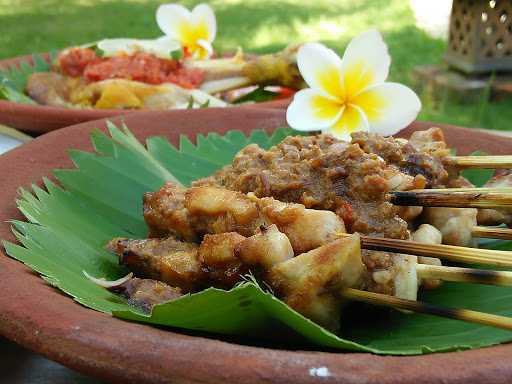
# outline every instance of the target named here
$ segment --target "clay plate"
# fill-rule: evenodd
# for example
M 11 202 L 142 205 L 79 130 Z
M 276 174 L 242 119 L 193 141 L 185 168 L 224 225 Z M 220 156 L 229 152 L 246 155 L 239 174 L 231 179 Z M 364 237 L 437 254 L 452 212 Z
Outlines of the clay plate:
M 138 110 L 100 109 L 70 109 L 66 108 L 37 105 L 21 104 L 4 100 L 0 100 L 0 124 L 2 124 L 25 131 L 39 134 L 44 133 L 71 125 L 102 118 L 143 112 Z M 241 106 L 237 108 L 286 108 L 291 99 L 283 99 Z M 25 62 L 32 63 L 32 55 L 0 60 L 0 70 Z M 42 56 L 48 59 L 48 54 L 42 54 Z M 145 113 L 152 111 L 142 111 Z
M 510 383 L 512 379 L 512 344 L 470 351 L 405 357 L 382 356 L 360 353 L 297 351 L 250 346 L 199 335 L 123 321 L 81 306 L 67 296 L 52 288 L 22 264 L 1 253 L 0 261 L 0 333 L 22 345 L 81 372 L 109 381 L 144 383 L 304 383 L 323 382 L 379 384 L 394 383 Z M 55 168 L 67 168 L 72 166 L 66 151 L 70 148 L 92 150 L 88 134 L 94 128 L 105 129 L 105 121 L 95 121 L 74 126 L 46 134 L 0 157 L 0 238 L 14 241 L 7 219 L 23 219 L 14 205 L 18 187 L 30 187 L 31 183 L 38 182 Z M 213 131 L 222 133 L 231 129 L 241 129 L 247 132 L 255 128 L 271 129 L 285 124 L 284 111 L 260 109 L 207 109 L 192 111 L 175 111 L 132 114 L 112 119 L 117 123 L 123 119 L 140 140 L 152 135 L 165 135 L 176 145 L 180 133 L 185 133 L 192 138 L 198 133 Z M 461 155 L 480 149 L 496 154 L 512 153 L 512 140 L 466 129 L 442 125 L 450 145 L 457 147 Z M 407 129 L 404 136 L 416 129 L 428 128 L 431 124 L 417 122 Z M 319 371 L 314 368 L 326 367 Z

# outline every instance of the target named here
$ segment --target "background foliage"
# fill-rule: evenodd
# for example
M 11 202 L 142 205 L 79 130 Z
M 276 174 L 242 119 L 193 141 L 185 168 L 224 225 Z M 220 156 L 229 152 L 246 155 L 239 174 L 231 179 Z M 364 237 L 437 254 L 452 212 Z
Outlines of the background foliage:
M 280 1 L 264 0 L 216 0 L 208 1 L 215 9 L 218 21 L 218 36 L 215 42 L 216 49 L 231 50 L 239 45 L 250 51 L 269 52 L 285 47 L 293 39 L 297 41 L 319 40 L 341 52 L 351 37 L 369 28 L 378 28 L 384 35 L 393 58 L 391 80 L 410 84 L 410 71 L 415 65 L 440 63 L 446 42 L 429 36 L 417 27 L 408 0 L 304 0 L 300 1 L 284 0 Z M 106 37 L 155 37 L 160 33 L 154 19 L 155 10 L 162 1 L 144 0 L 0 0 L 0 59 L 19 55 L 50 50 L 84 43 Z M 475 105 L 459 105 L 447 100 L 435 101 L 426 95 L 422 95 L 424 107 L 420 118 L 468 126 L 504 130 L 511 130 L 512 101 L 489 102 L 484 98 Z M 183 5 L 192 6 L 199 1 L 180 1 Z

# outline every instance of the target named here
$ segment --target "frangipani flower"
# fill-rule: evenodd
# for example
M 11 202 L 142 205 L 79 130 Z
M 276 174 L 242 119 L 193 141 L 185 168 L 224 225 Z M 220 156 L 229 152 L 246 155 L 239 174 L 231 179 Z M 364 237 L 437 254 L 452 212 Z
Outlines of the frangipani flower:
M 332 134 L 342 139 L 350 140 L 350 133 L 358 131 L 370 131 L 387 136 L 396 133 L 414 120 L 421 108 L 421 103 L 418 97 L 410 88 L 398 83 L 385 82 L 388 75 L 391 60 L 386 45 L 378 31 L 372 30 L 355 37 L 349 44 L 342 59 L 333 51 L 318 43 L 308 43 L 301 47 L 297 55 L 297 62 L 300 73 L 309 87 L 297 92 L 287 111 L 287 122 L 292 128 L 303 131 L 321 130 Z
M 179 4 L 163 4 L 157 10 L 156 17 L 157 23 L 162 31 L 167 35 L 180 42 L 186 53 L 196 58 L 202 59 L 207 58 L 213 53 L 212 43 L 216 34 L 216 19 L 213 11 L 209 5 L 205 4 L 199 4 L 191 11 Z

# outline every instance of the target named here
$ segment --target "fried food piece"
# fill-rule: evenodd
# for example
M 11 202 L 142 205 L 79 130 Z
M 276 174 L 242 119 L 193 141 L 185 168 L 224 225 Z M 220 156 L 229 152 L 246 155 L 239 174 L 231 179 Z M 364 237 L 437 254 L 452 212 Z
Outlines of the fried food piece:
M 225 107 L 226 103 L 201 91 L 192 89 L 190 90 L 171 83 L 156 85 L 123 79 L 111 79 L 91 83 L 82 88 L 78 88 L 74 89 L 70 96 L 73 104 L 88 106 L 101 109 L 140 109 L 161 110 L 187 108 L 192 99 L 194 106 L 199 106 L 208 102 L 208 106 Z
M 161 281 L 149 279 L 131 278 L 131 279 L 118 286 L 113 287 L 108 290 L 120 294 L 127 299 L 129 304 L 141 309 L 145 312 L 150 313 L 154 305 L 172 301 L 182 296 L 181 288 L 172 287 Z
M 110 241 L 107 245 L 107 249 L 119 255 L 120 264 L 125 265 L 138 276 L 162 281 L 173 286 L 177 286 L 181 288 L 186 292 L 193 290 L 200 284 L 203 278 L 203 274 L 198 256 L 199 247 L 195 244 L 183 242 L 170 237 L 165 239 L 154 239 L 134 240 L 122 238 L 116 238 Z
M 361 259 L 360 240 L 358 235 L 352 235 L 351 237 L 340 239 L 276 265 L 270 270 L 267 279 L 277 294 L 292 308 L 307 317 L 331 330 L 338 330 L 341 310 L 340 289 L 348 287 L 360 287 L 362 280 L 362 276 L 365 269 Z
M 252 84 L 265 85 L 279 85 L 295 89 L 299 89 L 304 88 L 305 84 L 299 71 L 296 64 L 296 54 L 301 45 L 290 45 L 282 51 L 272 54 L 258 56 L 243 66 L 242 74 L 250 79 Z
M 73 89 L 80 86 L 84 86 L 83 82 L 79 79 L 75 78 L 70 78 L 54 72 L 38 72 L 29 76 L 25 90 L 28 96 L 41 105 L 47 105 L 71 108 L 70 95 Z
M 81 78 L 68 77 L 55 72 L 43 72 L 32 74 L 29 78 L 26 89 L 28 95 L 40 104 L 72 108 L 124 109 L 146 109 L 159 110 L 187 108 L 192 99 L 193 105 L 197 107 L 206 103 L 210 106 L 223 107 L 228 105 L 221 100 L 196 89 L 186 89 L 171 83 L 167 83 L 159 85 L 150 84 L 124 79 L 111 79 L 88 83 Z

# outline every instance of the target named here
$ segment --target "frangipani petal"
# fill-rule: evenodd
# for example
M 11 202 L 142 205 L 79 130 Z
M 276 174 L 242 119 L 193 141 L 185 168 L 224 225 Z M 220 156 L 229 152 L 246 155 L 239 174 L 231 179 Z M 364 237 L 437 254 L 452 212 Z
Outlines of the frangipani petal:
M 369 122 L 371 131 L 386 136 L 393 135 L 411 123 L 417 116 L 421 108 L 421 102 L 416 93 L 409 88 L 401 84 L 395 83 L 382 83 L 369 88 L 355 97 L 351 102 L 357 105 L 365 114 Z
M 340 117 L 342 110 L 341 105 L 326 97 L 322 94 L 312 89 L 305 89 L 296 93 L 292 102 L 288 108 L 286 116 L 289 126 L 297 130 L 304 131 L 322 130 L 332 126 Z
M 192 13 L 186 8 L 179 4 L 163 4 L 157 9 L 156 16 L 157 23 L 162 32 L 181 42 L 180 31 L 183 25 L 189 25 L 192 21 Z
M 335 123 L 327 132 L 332 134 L 338 138 L 343 140 L 350 141 L 351 139 L 351 133 L 361 131 L 369 131 L 369 124 L 367 119 L 364 113 L 361 109 L 356 106 L 351 105 L 347 105 L 343 110 L 342 114 L 339 118 Z
M 203 59 L 207 58 L 211 56 L 213 52 L 213 48 L 210 42 L 207 41 L 202 39 L 197 40 L 197 45 L 201 48 L 196 50 L 194 54 L 197 58 L 202 59 Z
M 192 11 L 192 19 L 195 25 L 203 24 L 206 26 L 208 33 L 207 39 L 204 39 L 211 44 L 215 38 L 217 28 L 215 15 L 213 9 L 209 5 L 205 4 L 198 4 Z
M 375 30 L 371 30 L 361 34 L 353 39 L 347 47 L 342 60 L 342 70 L 345 89 L 347 94 L 354 95 L 372 85 L 381 83 L 385 81 L 388 75 L 391 59 L 386 45 L 382 38 L 381 34 Z
M 214 13 L 210 6 L 206 4 L 199 4 L 191 12 L 184 7 L 178 4 L 163 4 L 157 10 L 156 17 L 158 25 L 165 34 L 179 41 L 186 50 L 185 51 L 197 58 L 203 58 L 207 57 L 212 53 L 211 44 L 215 38 L 217 26 Z
M 338 55 L 332 50 L 318 43 L 309 43 L 301 46 L 297 54 L 297 64 L 300 72 L 306 83 L 312 88 L 328 97 L 338 100 L 342 100 L 344 96 L 341 68 L 342 62 Z

